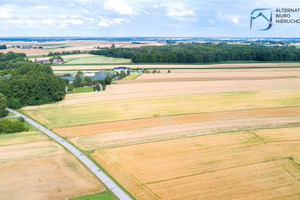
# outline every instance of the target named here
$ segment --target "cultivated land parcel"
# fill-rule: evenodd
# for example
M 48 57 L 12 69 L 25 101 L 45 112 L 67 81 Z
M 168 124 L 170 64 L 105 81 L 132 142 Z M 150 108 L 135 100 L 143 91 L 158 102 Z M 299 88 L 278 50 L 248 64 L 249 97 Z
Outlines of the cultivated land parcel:
M 239 69 L 173 70 L 169 75 L 165 70 L 158 74 L 144 74 L 133 80 L 120 81 L 108 87 L 106 91 L 101 93 L 85 93 L 69 94 L 64 101 L 54 104 L 22 108 L 23 112 L 27 114 L 69 140 L 77 147 L 92 158 L 100 165 L 119 183 L 137 199 L 265 199 L 300 199 L 300 193 L 300 73 L 300 69 L 294 68 L 264 69 Z
M 27 132 L 10 134 L 0 136 L 0 166 L 1 170 L 0 175 L 0 189 L 1 199 L 60 199 L 73 197 L 93 193 L 100 193 L 105 191 L 105 187 L 72 155 L 60 146 L 38 131 Z

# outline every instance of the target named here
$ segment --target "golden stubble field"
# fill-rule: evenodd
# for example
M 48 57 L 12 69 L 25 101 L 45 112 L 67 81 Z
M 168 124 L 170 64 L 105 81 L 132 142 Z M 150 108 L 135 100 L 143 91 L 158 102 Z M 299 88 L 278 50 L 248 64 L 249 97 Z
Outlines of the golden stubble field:
M 3 135 L 0 136 L 0 199 L 29 199 L 27 200 L 36 199 L 46 200 L 59 199 L 63 199 L 86 194 L 102 192 L 105 191 L 105 187 L 72 155 L 64 150 L 62 147 L 50 140 L 45 136 L 38 132 L 28 132 Z
M 300 148 L 300 128 L 300 94 L 299 69 L 269 69 L 237 69 L 235 70 L 213 70 L 195 71 L 179 70 L 173 73 L 145 74 L 139 77 L 140 82 L 131 82 L 109 86 L 104 93 L 87 93 L 67 95 L 64 101 L 49 105 L 23 108 L 24 112 L 65 137 L 76 146 L 90 156 L 137 199 L 192 199 L 199 200 L 220 199 L 224 200 L 235 199 L 299 199 L 300 189 Z M 208 78 L 213 77 L 228 78 L 228 80 L 188 80 L 201 77 Z
M 110 174 L 114 177 L 133 194 L 139 199 L 246 199 L 299 199 L 300 185 L 300 165 L 293 160 L 300 157 L 300 152 L 299 148 L 300 142 L 299 128 L 288 128 L 282 129 L 249 131 L 228 133 L 172 140 L 115 148 L 99 150 L 95 151 L 92 155 L 94 159 L 107 169 Z M 269 134 L 272 132 L 281 132 L 273 137 Z

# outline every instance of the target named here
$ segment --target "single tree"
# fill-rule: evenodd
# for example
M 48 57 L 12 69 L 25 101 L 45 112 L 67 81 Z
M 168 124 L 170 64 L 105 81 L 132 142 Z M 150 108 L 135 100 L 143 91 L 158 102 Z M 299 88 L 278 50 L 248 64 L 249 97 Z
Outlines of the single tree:
M 106 76 L 105 79 L 105 83 L 106 85 L 110 85 L 112 81 L 112 77 L 110 76 Z
M 77 73 L 75 77 L 74 83 L 75 87 L 82 87 L 82 80 L 80 74 Z
M 92 86 L 92 81 L 91 77 L 87 76 L 86 76 L 84 80 L 86 82 L 86 86 Z

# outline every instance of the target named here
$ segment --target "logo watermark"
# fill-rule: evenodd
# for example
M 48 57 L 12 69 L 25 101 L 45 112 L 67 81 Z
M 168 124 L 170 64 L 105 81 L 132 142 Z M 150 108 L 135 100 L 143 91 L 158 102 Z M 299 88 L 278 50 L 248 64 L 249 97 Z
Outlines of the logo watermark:
M 264 19 L 267 25 L 266 28 L 258 29 L 260 31 L 265 31 L 270 29 L 273 25 L 273 23 L 272 10 L 268 8 L 262 8 L 260 9 L 255 9 L 251 12 L 250 21 L 250 29 L 252 29 L 254 21 L 258 19 L 259 18 L 260 18 Z M 268 11 L 270 12 L 269 16 L 266 11 Z
M 250 30 L 266 31 L 270 29 L 275 25 L 273 24 L 300 24 L 300 16 L 295 16 L 297 13 L 300 14 L 300 8 L 278 8 L 274 9 L 275 11 L 275 21 L 273 18 L 273 10 L 270 8 L 257 8 L 259 9 L 254 9 L 250 14 Z

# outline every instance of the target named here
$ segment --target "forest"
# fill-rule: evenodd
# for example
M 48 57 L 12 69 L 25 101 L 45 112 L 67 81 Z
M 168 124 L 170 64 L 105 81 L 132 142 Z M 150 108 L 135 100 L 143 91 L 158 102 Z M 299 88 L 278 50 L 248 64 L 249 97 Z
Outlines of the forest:
M 21 55 L 11 52 L 5 54 L 0 54 L 0 91 L 7 99 L 7 103 L 8 107 L 18 109 L 26 105 L 38 105 L 53 102 L 59 101 L 63 99 L 66 93 L 66 85 L 63 79 L 53 74 L 52 69 L 50 65 L 38 64 L 27 60 Z
M 300 61 L 300 50 L 294 47 L 280 46 L 273 46 L 273 47 L 254 44 L 248 45 L 231 45 L 224 43 L 216 44 L 208 43 L 204 44 L 193 43 L 189 44 L 184 44 L 161 46 L 150 46 L 138 48 L 109 48 L 91 51 L 90 53 L 96 55 L 104 55 L 109 57 L 124 58 L 130 59 L 135 63 L 208 63 L 213 62 L 236 61 Z

